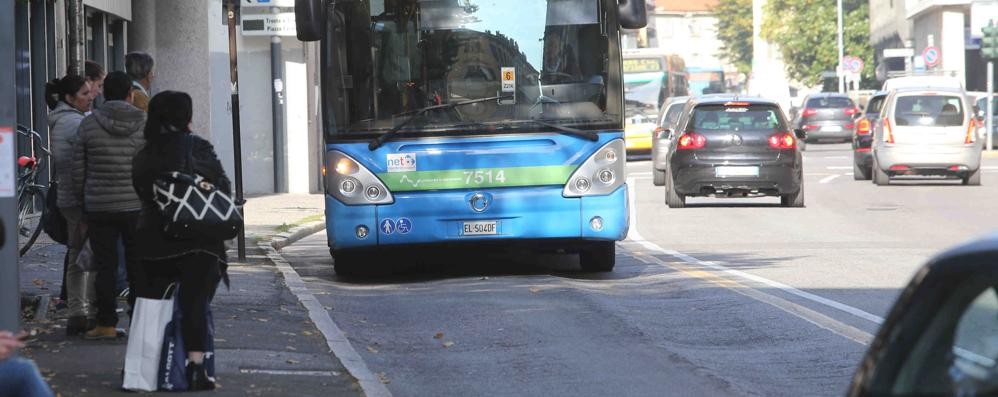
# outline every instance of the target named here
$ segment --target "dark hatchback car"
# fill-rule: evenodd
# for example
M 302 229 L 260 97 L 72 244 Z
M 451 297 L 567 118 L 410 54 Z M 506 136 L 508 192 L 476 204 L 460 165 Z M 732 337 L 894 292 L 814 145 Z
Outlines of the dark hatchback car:
M 859 114 L 859 110 L 851 99 L 844 94 L 832 93 L 820 93 L 807 96 L 803 102 L 804 106 L 798 113 L 793 127 L 803 129 L 807 134 L 807 142 L 847 142 L 852 139 L 855 119 Z
M 872 169 L 872 146 L 873 136 L 872 132 L 875 126 L 880 120 L 880 112 L 887 97 L 888 92 L 876 92 L 871 96 L 861 117 L 856 120 L 852 141 L 854 160 L 853 174 L 855 180 L 870 180 Z
M 804 206 L 802 158 L 797 141 L 805 137 L 803 130 L 791 131 L 777 102 L 759 98 L 732 97 L 703 97 L 689 100 L 677 125 L 676 138 L 670 142 L 666 175 L 666 203 L 672 208 L 684 208 L 687 196 L 739 197 L 780 196 L 782 206 L 799 207 Z

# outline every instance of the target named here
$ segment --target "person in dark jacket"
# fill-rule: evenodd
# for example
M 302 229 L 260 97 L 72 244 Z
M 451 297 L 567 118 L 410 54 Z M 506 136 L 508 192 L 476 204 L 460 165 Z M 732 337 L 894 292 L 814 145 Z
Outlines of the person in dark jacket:
M 130 289 L 136 292 L 136 285 L 144 284 L 140 269 L 132 271 L 138 264 L 135 259 L 134 232 L 142 204 L 132 186 L 132 158 L 146 144 L 142 132 L 146 118 L 145 112 L 132 105 L 132 80 L 124 72 L 111 72 L 105 80 L 104 94 L 107 101 L 82 121 L 73 150 L 74 167 L 72 171 L 73 193 L 82 204 L 88 227 L 89 241 L 97 263 L 97 326 L 84 336 L 89 339 L 117 338 L 116 326 L 118 319 L 116 312 L 115 282 L 118 260 L 117 241 L 120 237 L 124 242 Z M 134 303 L 135 294 L 129 294 L 129 304 Z
M 69 311 L 69 319 L 67 325 L 67 335 L 73 336 L 81 334 L 87 330 L 86 318 L 89 313 L 90 300 L 86 296 L 88 291 L 92 291 L 93 276 L 77 265 L 77 259 L 83 246 L 85 238 L 81 224 L 82 208 L 72 191 L 73 145 L 76 140 L 77 132 L 86 112 L 90 111 L 93 95 L 91 91 L 92 85 L 83 78 L 75 75 L 68 75 L 60 79 L 53 80 L 46 85 L 46 102 L 51 111 L 48 118 L 51 143 L 51 156 L 53 179 L 57 182 L 56 195 L 56 204 L 66 220 L 68 236 L 66 256 L 64 260 L 64 273 L 63 286 Z
M 207 311 L 219 281 L 226 278 L 226 259 L 224 239 L 206 240 L 202 239 L 176 240 L 168 238 L 162 231 L 163 219 L 154 200 L 153 183 L 158 176 L 171 171 L 187 172 L 192 170 L 225 194 L 231 194 L 231 185 L 211 143 L 191 133 L 192 98 L 184 92 L 164 91 L 154 96 L 149 103 L 149 117 L 144 133 L 148 144 L 133 160 L 133 184 L 143 204 L 137 235 L 137 241 L 143 266 L 150 278 L 154 279 L 152 291 L 161 295 L 168 283 L 179 280 L 179 306 L 184 319 L 181 323 L 183 342 L 188 353 L 187 376 L 193 390 L 214 389 L 213 379 L 208 378 L 203 364 L 206 341 L 208 337 Z

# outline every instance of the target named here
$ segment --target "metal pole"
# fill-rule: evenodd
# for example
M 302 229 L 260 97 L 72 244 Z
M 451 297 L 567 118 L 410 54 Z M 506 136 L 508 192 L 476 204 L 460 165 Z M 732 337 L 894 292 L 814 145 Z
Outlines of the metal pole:
M 993 149 L 993 134 L 995 126 L 994 123 L 995 100 L 994 98 L 995 88 L 994 71 L 995 65 L 993 61 L 989 61 L 987 64 L 987 91 L 985 123 L 985 132 L 987 139 L 987 150 L 992 151 Z
M 284 126 L 284 95 L 282 43 L 280 36 L 274 35 L 271 39 L 271 79 L 273 83 L 272 92 L 272 113 L 273 147 L 274 193 L 284 193 L 288 192 L 287 173 L 287 160 L 286 137 Z M 277 14 L 279 10 L 275 8 L 273 12 Z
M 237 4 L 235 0 L 226 0 L 229 47 L 230 71 L 230 79 L 232 110 L 233 142 L 235 177 L 235 199 L 240 205 L 240 213 L 244 214 L 242 206 L 244 202 L 242 174 L 242 161 L 239 103 L 236 33 L 236 10 Z M 237 249 L 238 261 L 246 261 L 245 230 L 242 228 L 237 238 Z
M 842 0 L 837 0 L 837 32 L 838 54 L 838 65 L 837 69 L 838 79 L 838 92 L 842 94 L 845 90 L 844 69 L 843 61 L 844 55 L 843 26 L 843 13 Z
M 0 93 L 3 97 L 0 102 L 15 106 L 0 106 L 0 329 L 15 332 L 20 328 L 19 322 L 20 304 L 18 250 L 16 229 L 17 213 L 16 209 L 15 186 L 15 108 L 17 104 L 15 89 L 15 57 L 14 40 L 0 40 Z M 14 0 L 0 0 L 0 36 L 10 38 L 15 36 L 14 9 Z
M 84 5 L 82 0 L 66 0 L 67 16 L 68 44 L 67 49 L 69 74 L 73 74 L 82 76 L 84 71 L 84 62 L 86 58 L 86 37 L 85 32 L 86 26 Z

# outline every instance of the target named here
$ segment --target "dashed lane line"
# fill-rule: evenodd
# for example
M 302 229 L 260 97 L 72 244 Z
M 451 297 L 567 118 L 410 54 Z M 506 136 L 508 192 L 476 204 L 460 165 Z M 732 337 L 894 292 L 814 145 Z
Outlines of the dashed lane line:
M 828 176 L 824 178 L 819 181 L 820 184 L 826 184 L 843 175 L 839 174 L 834 174 Z

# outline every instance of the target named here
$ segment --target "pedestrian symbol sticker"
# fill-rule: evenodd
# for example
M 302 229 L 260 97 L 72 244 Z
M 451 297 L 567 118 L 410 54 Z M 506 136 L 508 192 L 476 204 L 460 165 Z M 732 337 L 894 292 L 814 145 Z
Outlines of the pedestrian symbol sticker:
M 397 226 L 395 221 L 391 219 L 385 219 L 381 225 L 381 231 L 386 235 L 391 235 L 397 230 Z
M 412 226 L 412 222 L 407 218 L 398 218 L 396 228 L 399 234 L 408 234 L 411 230 Z

